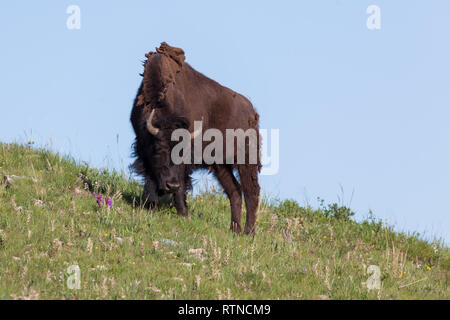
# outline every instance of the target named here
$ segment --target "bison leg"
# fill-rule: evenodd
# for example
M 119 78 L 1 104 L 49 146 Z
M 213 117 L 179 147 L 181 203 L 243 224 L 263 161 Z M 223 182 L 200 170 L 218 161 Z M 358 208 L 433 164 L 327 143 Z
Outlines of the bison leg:
M 156 183 L 148 177 L 146 177 L 145 182 L 143 193 L 141 199 L 141 203 L 147 208 L 153 208 L 157 206 L 158 205 L 158 201 L 157 188 Z
M 186 200 L 186 189 L 183 185 L 174 195 L 175 206 L 177 211 L 177 214 L 180 215 L 184 216 L 188 216 L 188 210 Z
M 179 178 L 180 185 L 179 189 L 173 194 L 175 205 L 177 212 L 177 214 L 183 216 L 187 217 L 188 215 L 188 209 L 187 205 L 186 198 L 187 187 L 190 182 L 189 177 L 188 176 L 185 180 L 184 178 L 187 173 L 186 174 L 186 169 L 184 166 L 180 171 L 180 180 Z
M 256 165 L 239 165 L 238 169 L 245 199 L 246 211 L 246 215 L 245 234 L 255 235 L 255 228 L 256 216 L 258 207 L 260 188 L 258 181 L 258 169 Z
M 231 211 L 231 223 L 230 228 L 233 232 L 237 233 L 241 233 L 241 221 L 242 199 L 242 192 L 241 187 L 239 183 L 236 179 L 232 171 L 232 167 L 230 166 L 219 165 L 213 167 L 212 171 L 218 180 L 224 190 L 230 201 Z

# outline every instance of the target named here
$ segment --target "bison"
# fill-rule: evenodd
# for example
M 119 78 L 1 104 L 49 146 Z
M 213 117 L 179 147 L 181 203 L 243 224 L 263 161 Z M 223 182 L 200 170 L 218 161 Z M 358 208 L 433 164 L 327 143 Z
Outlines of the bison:
M 151 207 L 157 205 L 159 197 L 171 193 L 178 215 L 187 216 L 186 192 L 192 188 L 191 175 L 194 170 L 207 169 L 215 176 L 229 199 L 231 208 L 231 231 L 238 233 L 242 232 L 241 225 L 242 193 L 245 199 L 246 213 L 245 233 L 253 235 L 255 231 L 255 225 L 260 193 L 258 174 L 261 170 L 260 151 L 259 116 L 249 100 L 242 95 L 228 88 L 223 86 L 192 68 L 185 60 L 184 50 L 163 43 L 155 52 L 149 52 L 144 63 L 143 79 L 136 95 L 131 114 L 131 121 L 136 137 L 133 148 L 136 160 L 132 166 L 136 173 L 141 175 L 146 179 L 142 198 Z M 200 162 L 175 164 L 170 154 L 177 142 L 173 140 L 172 135 L 176 129 L 187 129 L 192 135 L 192 142 L 200 133 L 194 130 L 194 121 L 201 121 L 203 131 L 213 127 L 224 135 L 223 145 L 228 145 L 226 140 L 233 139 L 233 150 L 222 153 L 224 157 L 213 163 L 204 160 Z M 239 145 L 234 143 L 236 137 L 226 135 L 229 129 L 247 132 L 250 128 L 256 132 L 256 161 L 250 161 L 250 137 L 244 138 L 244 161 L 238 162 Z M 200 151 L 204 151 L 208 144 L 201 138 Z M 239 181 L 235 175 L 235 170 L 239 175 Z M 190 150 L 194 154 L 194 147 Z

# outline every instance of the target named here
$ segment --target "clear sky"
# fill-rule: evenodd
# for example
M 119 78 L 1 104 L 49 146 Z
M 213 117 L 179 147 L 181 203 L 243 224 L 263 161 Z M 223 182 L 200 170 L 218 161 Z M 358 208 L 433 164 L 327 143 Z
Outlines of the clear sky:
M 249 97 L 261 116 L 261 128 L 280 128 L 280 169 L 278 175 L 261 177 L 264 192 L 272 196 L 294 199 L 317 207 L 316 196 L 332 203 L 344 191 L 344 204 L 351 204 L 359 219 L 366 217 L 370 209 L 379 217 L 403 231 L 418 231 L 430 240 L 435 235 L 450 243 L 450 129 L 450 0 L 413 0 L 231 1 L 27 1 L 1 1 L 0 8 L 0 38 L 1 44 L 0 75 L 0 141 L 25 142 L 32 139 L 41 145 L 51 145 L 56 151 L 67 153 L 94 166 L 124 169 L 131 163 L 130 153 L 133 134 L 129 119 L 132 102 L 141 79 L 143 55 L 164 41 L 184 49 L 189 63 L 200 72 Z M 381 10 L 381 30 L 369 30 L 366 25 L 368 5 L 378 5 Z M 81 29 L 69 30 L 66 25 L 68 5 L 78 5 L 81 10 Z

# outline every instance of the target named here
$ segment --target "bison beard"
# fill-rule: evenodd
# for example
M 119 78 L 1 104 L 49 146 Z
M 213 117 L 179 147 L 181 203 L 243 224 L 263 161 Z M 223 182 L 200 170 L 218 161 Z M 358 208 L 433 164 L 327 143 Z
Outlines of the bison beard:
M 231 231 L 241 233 L 242 193 L 245 197 L 246 211 L 245 234 L 254 234 L 260 190 L 258 182 L 258 173 L 261 169 L 260 160 L 260 140 L 258 123 L 259 117 L 249 100 L 243 96 L 223 86 L 193 69 L 185 60 L 184 51 L 179 48 L 172 47 L 163 42 L 156 52 L 146 54 L 147 59 L 144 64 L 143 80 L 136 95 L 131 115 L 131 120 L 136 136 L 134 147 L 134 154 L 137 158 L 133 166 L 135 172 L 144 176 L 146 181 L 142 198 L 149 207 L 157 206 L 161 195 L 172 193 L 178 214 L 187 216 L 186 192 L 191 189 L 191 173 L 198 169 L 207 169 L 214 174 L 230 201 L 231 209 Z M 192 134 L 194 127 L 194 121 L 202 121 L 203 129 L 216 128 L 225 136 L 226 129 L 256 130 L 258 139 L 257 148 L 258 164 L 251 164 L 247 153 L 243 164 L 237 164 L 237 147 L 234 153 L 234 164 L 226 164 L 225 153 L 222 164 L 186 164 L 174 165 L 170 157 L 172 148 L 177 143 L 170 140 L 172 132 L 179 128 L 188 129 Z M 239 172 L 240 183 L 233 173 L 235 168 Z M 203 143 L 202 149 L 208 144 Z

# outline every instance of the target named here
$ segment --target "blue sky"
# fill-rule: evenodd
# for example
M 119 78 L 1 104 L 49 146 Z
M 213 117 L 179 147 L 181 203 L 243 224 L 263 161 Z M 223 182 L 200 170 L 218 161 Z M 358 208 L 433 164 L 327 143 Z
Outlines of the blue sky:
M 316 196 L 329 202 L 337 200 L 343 187 L 344 201 L 357 211 L 357 220 L 365 217 L 371 208 L 376 216 L 404 231 L 418 231 L 431 240 L 435 235 L 450 243 L 450 209 L 447 205 L 450 193 L 450 89 L 449 1 L 378 0 L 280 1 L 169 1 L 131 1 L 125 2 L 73 0 L 69 1 L 16 1 L 0 3 L 0 36 L 2 52 L 0 62 L 0 141 L 26 142 L 30 139 L 98 167 L 126 168 L 131 161 L 130 154 L 133 134 L 129 120 L 131 104 L 140 81 L 144 54 L 164 41 L 184 49 L 189 63 L 200 72 L 249 97 L 261 116 L 261 128 L 280 128 L 280 169 L 278 175 L 261 177 L 264 192 L 275 197 L 296 199 L 302 204 L 317 205 Z M 381 7 L 381 30 L 368 30 L 366 9 L 370 4 Z M 66 9 L 69 5 L 78 5 L 81 10 L 81 30 L 68 30 Z

